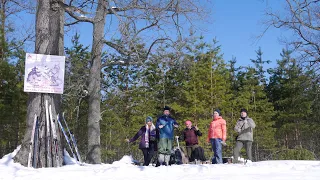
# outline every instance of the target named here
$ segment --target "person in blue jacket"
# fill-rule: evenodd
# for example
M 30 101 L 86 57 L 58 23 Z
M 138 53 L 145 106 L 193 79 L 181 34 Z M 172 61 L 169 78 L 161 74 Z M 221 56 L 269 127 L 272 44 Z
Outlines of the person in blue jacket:
M 159 155 L 158 160 L 161 166 L 162 165 L 167 165 L 169 164 L 170 156 L 172 152 L 172 149 L 174 137 L 174 127 L 178 128 L 178 124 L 175 119 L 170 116 L 170 107 L 166 106 L 165 106 L 163 110 L 163 115 L 158 118 L 156 123 L 156 127 L 159 131 L 158 153 Z

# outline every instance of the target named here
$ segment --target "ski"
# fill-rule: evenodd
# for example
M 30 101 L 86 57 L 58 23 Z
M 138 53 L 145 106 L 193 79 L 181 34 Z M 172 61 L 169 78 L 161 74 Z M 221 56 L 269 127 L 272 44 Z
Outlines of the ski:
M 37 117 L 35 130 L 34 137 L 34 143 L 33 152 L 32 167 L 36 168 L 37 164 L 37 160 L 38 144 L 39 128 L 39 117 Z
M 79 162 L 81 162 L 81 160 L 79 152 L 77 147 L 77 143 L 75 138 L 72 132 L 70 132 L 70 133 L 72 137 L 71 136 L 72 140 L 72 141 L 74 145 L 75 149 Z
M 59 115 L 57 115 L 57 118 L 58 124 L 65 138 L 70 149 L 74 159 L 77 159 L 76 155 L 75 155 L 71 145 L 68 137 L 65 131 L 63 126 L 62 125 L 60 121 Z
M 62 117 L 65 124 L 67 128 L 67 130 L 69 134 L 72 141 L 72 143 L 75 149 L 78 161 L 81 162 L 81 158 L 77 147 L 76 141 L 73 135 L 73 133 L 71 133 L 66 121 L 64 116 L 64 112 L 62 116 Z
M 61 166 L 59 164 L 59 154 L 58 156 L 59 149 L 57 139 L 56 127 L 54 121 L 53 117 L 52 116 L 52 107 L 53 106 L 49 105 L 49 113 L 51 125 L 52 134 L 53 138 L 53 148 L 55 153 L 54 154 L 56 162 L 56 167 L 57 167 Z
M 32 150 L 34 142 L 34 136 L 36 127 L 37 119 L 37 115 L 35 114 L 33 126 L 31 137 L 29 148 L 28 161 L 28 167 L 32 166 L 31 165 L 31 159 L 33 152 Z
M 51 162 L 51 158 L 50 155 L 51 157 L 50 148 L 51 150 L 50 145 L 51 143 L 50 138 L 51 140 L 50 133 L 50 128 L 49 119 L 49 115 L 48 100 L 46 100 L 45 109 L 46 107 L 46 137 L 47 145 L 46 149 L 47 155 L 47 167 L 51 167 L 52 166 Z

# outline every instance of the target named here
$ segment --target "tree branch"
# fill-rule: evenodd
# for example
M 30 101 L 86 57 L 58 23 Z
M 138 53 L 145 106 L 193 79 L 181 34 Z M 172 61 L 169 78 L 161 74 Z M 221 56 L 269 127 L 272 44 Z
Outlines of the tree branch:
M 158 43 L 160 40 L 162 42 L 166 40 L 173 41 L 171 39 L 167 38 L 161 38 L 157 39 L 154 41 L 152 43 L 149 47 L 149 48 L 146 54 L 146 57 L 147 59 L 154 45 Z
M 64 26 L 69 26 L 77 24 L 82 21 L 77 21 L 79 20 L 69 23 L 65 23 Z
M 72 17 L 78 21 L 85 22 L 94 23 L 94 20 L 91 18 L 86 17 L 84 14 L 89 14 L 86 12 L 82 11 L 82 9 L 72 6 L 70 6 L 66 4 L 61 1 L 58 1 L 59 5 L 64 8 L 65 11 Z M 75 14 L 75 12 L 77 12 L 81 14 L 80 16 Z
M 105 40 L 102 41 L 107 45 L 111 47 L 121 54 L 127 56 L 129 55 L 129 52 L 125 50 L 125 49 L 124 47 L 109 41 Z

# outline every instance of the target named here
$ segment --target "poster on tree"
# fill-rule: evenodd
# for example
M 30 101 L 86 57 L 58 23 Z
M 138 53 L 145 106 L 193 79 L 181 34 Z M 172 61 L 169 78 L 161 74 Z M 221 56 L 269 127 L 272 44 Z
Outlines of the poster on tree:
M 48 55 L 38 54 L 26 53 L 25 69 L 24 88 L 24 92 L 52 93 L 59 94 L 63 94 L 64 84 L 65 62 L 65 56 L 60 56 Z

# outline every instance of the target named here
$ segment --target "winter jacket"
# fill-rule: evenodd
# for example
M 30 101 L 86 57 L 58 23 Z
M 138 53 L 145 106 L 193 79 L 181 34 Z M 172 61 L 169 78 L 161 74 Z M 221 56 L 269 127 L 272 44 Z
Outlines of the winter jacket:
M 190 146 L 198 144 L 198 136 L 202 136 L 202 132 L 201 134 L 200 130 L 196 130 L 195 127 L 192 126 L 191 129 L 187 128 L 185 128 L 181 135 L 180 140 L 184 140 L 186 142 L 186 146 Z
M 171 116 L 161 115 L 157 120 L 156 124 L 156 128 L 160 130 L 159 131 L 160 138 L 163 138 L 174 139 L 174 125 L 178 125 L 178 124 L 175 119 L 174 120 Z M 159 128 L 159 125 L 164 125 L 164 127 L 163 128 Z
M 220 116 L 216 117 L 215 117 L 210 124 L 210 126 L 208 132 L 208 136 L 207 141 L 210 142 L 210 139 L 214 139 L 219 138 L 223 140 L 224 141 L 226 141 L 227 135 L 226 125 L 226 121 Z
M 256 126 L 255 122 L 250 118 L 248 117 L 244 118 L 246 119 L 242 119 L 240 118 L 237 122 L 234 128 L 234 130 L 238 133 L 237 140 L 248 141 L 253 141 L 253 130 Z
M 139 145 L 139 149 L 146 148 L 147 148 L 146 145 L 145 136 L 146 130 L 146 126 L 142 126 L 138 132 L 136 133 L 134 137 L 129 140 L 130 143 L 135 141 L 136 140 L 141 136 L 141 139 Z M 155 145 L 154 146 L 155 151 L 157 149 L 157 145 L 156 136 L 157 132 L 156 127 L 155 129 L 149 132 L 149 146 L 151 145 Z

